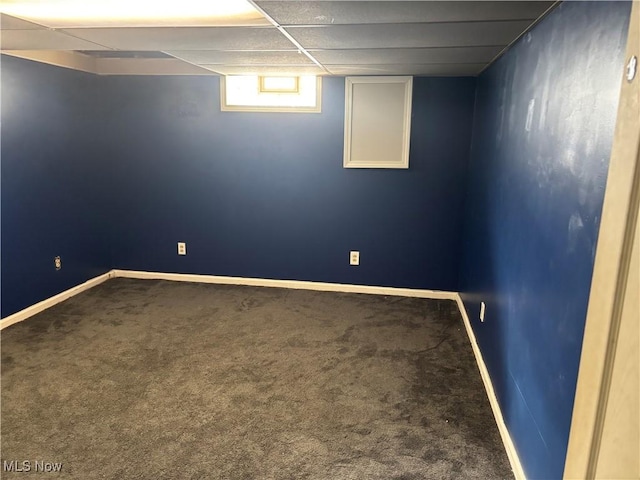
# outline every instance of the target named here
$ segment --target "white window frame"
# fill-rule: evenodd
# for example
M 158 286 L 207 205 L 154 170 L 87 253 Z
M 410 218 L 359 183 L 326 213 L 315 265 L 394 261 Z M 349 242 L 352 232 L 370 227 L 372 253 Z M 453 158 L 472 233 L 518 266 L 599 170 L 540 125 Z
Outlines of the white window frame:
M 260 93 L 275 93 L 296 94 L 300 94 L 300 76 L 296 76 L 284 77 L 285 78 L 294 79 L 294 87 L 290 89 L 284 88 L 267 87 L 267 80 L 273 78 L 283 78 L 281 77 L 275 77 L 259 75 L 258 78 L 258 82 L 259 86 L 258 88 Z
M 411 123 L 412 99 L 412 86 L 413 76 L 375 76 L 371 77 L 345 77 L 345 119 L 344 142 L 344 155 L 343 164 L 344 168 L 374 168 L 397 169 L 407 169 L 409 165 L 409 158 Z M 372 160 L 365 158 L 353 158 L 352 145 L 352 140 L 354 104 L 354 88 L 359 84 L 372 84 L 391 85 L 404 84 L 404 90 L 402 112 L 402 145 L 399 151 L 386 161 Z M 364 101 L 374 101 L 374 99 L 368 99 Z
M 316 102 L 315 106 L 271 106 L 249 105 L 231 105 L 227 104 L 226 85 L 226 76 L 220 76 L 220 99 L 221 111 L 226 112 L 269 112 L 292 113 L 321 113 L 322 103 L 322 76 L 316 76 Z M 258 86 L 260 81 L 259 75 L 255 75 L 258 77 Z M 290 94 L 295 95 L 295 93 Z

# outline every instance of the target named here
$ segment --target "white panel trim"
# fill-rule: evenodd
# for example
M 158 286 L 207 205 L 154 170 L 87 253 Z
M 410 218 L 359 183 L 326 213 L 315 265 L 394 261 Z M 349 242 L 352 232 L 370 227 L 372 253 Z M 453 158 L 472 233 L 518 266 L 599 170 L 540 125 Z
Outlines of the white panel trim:
M 472 348 L 485 388 L 497 426 L 510 462 L 513 473 L 516 480 L 527 480 L 516 449 L 504 420 L 491 380 L 489 373 L 483 358 L 462 299 L 459 294 L 456 294 L 456 299 Z
M 411 297 L 424 298 L 457 300 L 457 293 L 453 292 L 418 289 L 376 286 L 330 283 L 309 281 L 287 280 L 207 275 L 122 270 L 112 270 L 115 277 L 142 279 L 156 279 L 173 281 L 203 283 L 285 288 L 296 289 L 350 293 L 357 293 Z
M 411 125 L 413 80 L 412 76 L 353 76 L 345 78 L 345 108 L 343 168 L 373 168 L 396 169 L 409 169 L 409 158 Z M 353 158 L 352 145 L 353 119 L 354 115 L 353 94 L 354 86 L 359 84 L 376 84 L 380 85 L 391 84 L 404 84 L 404 98 L 402 128 L 402 149 L 398 154 L 398 158 L 384 161 L 374 161 Z
M 69 289 L 49 298 L 35 304 L 0 320 L 0 330 L 14 324 L 22 321 L 72 297 L 93 287 L 100 284 L 114 276 L 114 270 L 108 272 Z

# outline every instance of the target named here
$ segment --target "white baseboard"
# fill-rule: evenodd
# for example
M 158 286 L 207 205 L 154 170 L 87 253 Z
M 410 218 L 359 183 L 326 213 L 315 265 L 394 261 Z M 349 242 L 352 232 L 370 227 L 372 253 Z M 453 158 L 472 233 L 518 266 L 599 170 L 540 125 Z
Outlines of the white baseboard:
M 157 279 L 173 281 L 220 284 L 269 287 L 350 293 L 357 293 L 411 297 L 456 300 L 458 296 L 456 292 L 438 291 L 419 289 L 346 284 L 291 280 L 283 280 L 255 278 L 190 274 L 167 273 L 125 270 L 113 270 L 114 276 L 119 277 L 141 279 Z
M 273 287 L 310 290 L 399 296 L 424 298 L 456 300 L 457 296 L 456 292 L 435 291 L 431 290 L 344 284 L 307 281 L 285 280 L 190 274 L 185 274 L 123 270 L 115 269 L 24 309 L 0 320 L 0 330 L 24 320 L 69 298 L 102 283 L 108 279 L 117 277 L 141 279 L 159 279 L 173 281 L 220 284 Z
M 113 276 L 113 270 L 91 279 L 85 282 L 60 293 L 54 296 L 37 303 L 0 320 L 0 330 L 14 324 L 22 321 L 71 297 L 76 295 L 104 282 Z
M 464 304 L 460 295 L 456 293 L 456 299 L 476 360 L 485 388 L 502 440 L 516 480 L 527 480 L 516 449 L 504 420 L 491 380 L 490 376 L 483 358 L 473 330 Z
M 517 452 L 505 423 L 485 364 L 463 302 L 459 294 L 455 292 L 403 288 L 289 280 L 283 280 L 207 275 L 152 272 L 115 269 L 40 302 L 0 320 L 0 330 L 26 319 L 69 298 L 115 277 L 141 279 L 157 279 L 173 281 L 285 288 L 350 293 L 357 293 L 438 299 L 447 299 L 456 301 L 461 314 L 498 428 L 516 480 L 526 480 Z

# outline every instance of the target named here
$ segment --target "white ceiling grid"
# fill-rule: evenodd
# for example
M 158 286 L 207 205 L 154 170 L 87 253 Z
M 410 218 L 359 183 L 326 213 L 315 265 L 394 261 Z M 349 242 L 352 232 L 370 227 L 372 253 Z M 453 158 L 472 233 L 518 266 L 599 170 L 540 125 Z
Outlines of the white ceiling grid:
M 51 28 L 4 14 L 0 15 L 2 51 L 19 56 L 20 51 L 69 51 L 92 56 L 101 61 L 100 51 L 114 51 L 108 58 L 112 63 L 120 51 L 123 59 L 144 61 L 145 54 L 132 55 L 134 52 L 162 52 L 167 55 L 156 55 L 153 59 L 156 64 L 182 62 L 211 74 L 420 75 L 477 75 L 501 52 L 553 6 L 555 2 L 541 1 L 255 1 L 251 2 L 265 19 L 248 25 L 236 24 L 184 26 L 118 26 L 82 28 Z

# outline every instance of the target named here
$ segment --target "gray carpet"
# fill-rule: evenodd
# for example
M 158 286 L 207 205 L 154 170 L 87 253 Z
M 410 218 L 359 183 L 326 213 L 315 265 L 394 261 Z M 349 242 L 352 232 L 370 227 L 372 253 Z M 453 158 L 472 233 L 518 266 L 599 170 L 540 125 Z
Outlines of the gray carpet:
M 455 478 L 500 479 L 513 478 L 456 304 L 450 301 L 263 288 L 113 279 L 2 332 L 2 461 L 29 460 L 33 475 L 36 461 L 62 462 L 62 473 L 50 473 L 41 478 L 90 479 L 436 479 Z M 25 473 L 3 473 L 3 478 L 25 478 Z

